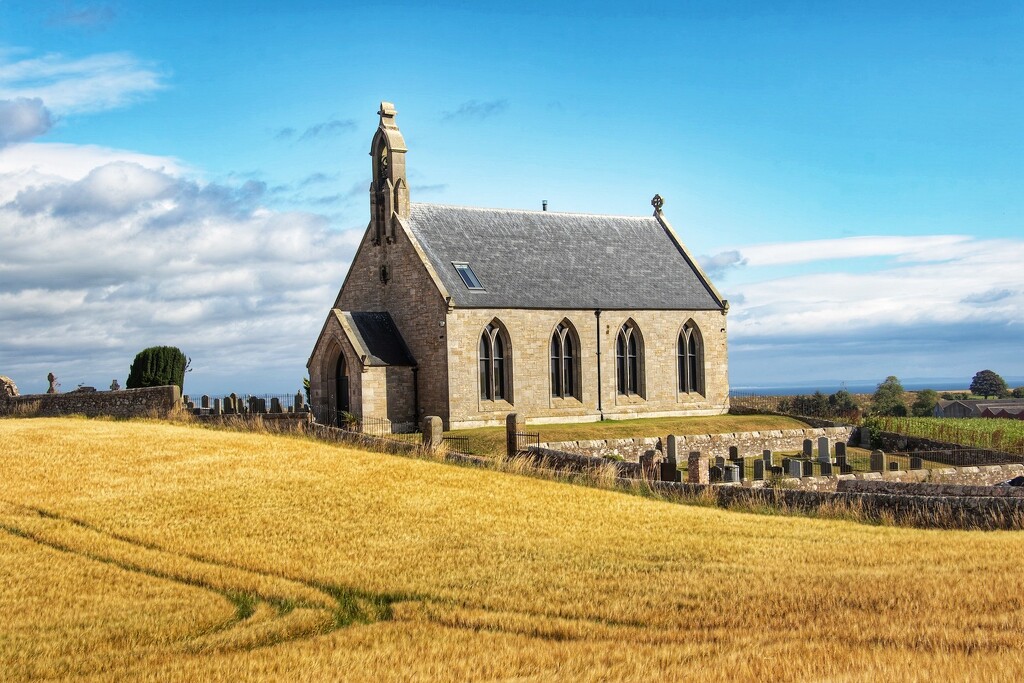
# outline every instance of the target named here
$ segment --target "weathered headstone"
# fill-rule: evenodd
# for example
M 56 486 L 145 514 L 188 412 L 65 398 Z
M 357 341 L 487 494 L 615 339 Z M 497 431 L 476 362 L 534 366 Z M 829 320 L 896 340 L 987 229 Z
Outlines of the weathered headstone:
M 833 476 L 833 466 L 831 462 L 820 462 L 820 472 L 821 476 Z
M 735 462 L 738 469 L 738 481 L 745 481 L 745 458 L 737 458 Z
M 788 476 L 796 478 L 800 478 L 802 475 L 802 470 L 801 461 L 794 459 L 789 459 L 787 472 Z
M 219 397 L 213 400 L 213 415 L 222 415 L 223 413 L 222 401 Z
M 655 480 L 660 473 L 656 464 L 657 459 L 660 454 L 658 451 L 652 449 L 646 451 L 639 457 L 639 461 L 642 477 L 648 480 Z
M 665 481 L 674 482 L 678 480 L 679 474 L 676 462 L 672 462 L 665 460 L 660 465 L 660 480 Z
M 808 458 L 813 457 L 813 444 L 812 440 L 808 438 L 803 440 L 802 449 L 802 453 L 804 457 Z
M 819 462 L 827 462 L 831 463 L 830 444 L 828 437 L 822 435 L 818 440 L 818 458 Z
M 804 477 L 810 477 L 814 475 L 814 464 L 812 460 L 807 460 L 802 462 L 802 472 Z
M 874 450 L 870 456 L 870 468 L 872 472 L 883 472 L 887 470 L 886 460 L 886 456 L 884 452 L 880 450 Z
M 847 455 L 847 444 L 842 441 L 837 441 L 835 444 L 835 453 L 837 461 L 841 457 L 845 459 Z
M 437 449 L 443 442 L 443 423 L 440 417 L 434 416 L 426 416 L 422 422 L 422 448 L 432 451 Z
M 724 468 L 726 464 L 726 460 L 724 457 L 720 456 L 716 456 L 715 459 L 715 465 L 721 468 Z
M 734 445 L 729 447 L 729 453 L 728 457 L 730 461 L 735 461 L 739 456 L 738 447 Z
M 889 468 L 889 471 L 899 471 L 899 462 L 897 461 L 890 461 L 888 464 Z
M 514 458 L 518 453 L 518 443 L 517 434 L 523 431 L 525 427 L 525 416 L 518 413 L 509 413 L 506 418 L 506 454 L 508 458 Z
M 866 426 L 860 426 L 858 430 L 861 447 L 866 448 L 871 448 L 872 442 L 870 431 Z
M 296 393 L 294 401 L 294 412 L 306 412 L 306 409 L 304 392 L 300 391 Z
M 753 470 L 753 479 L 756 481 L 764 480 L 765 476 L 765 469 L 766 461 L 762 459 L 760 460 L 755 460 Z
M 709 467 L 709 483 L 718 483 L 722 481 L 723 473 L 723 467 L 719 467 L 720 466 L 716 465 Z
M 687 482 L 697 484 L 708 484 L 710 475 L 709 472 L 709 458 L 698 451 L 689 452 L 687 463 Z
M 676 466 L 678 462 L 678 454 L 677 450 L 678 446 L 676 435 L 668 435 L 666 441 L 666 461 Z
M 211 400 L 209 395 L 202 395 L 200 401 L 200 407 L 204 409 L 210 409 L 210 400 Z
M 763 452 L 763 460 L 765 464 L 769 467 L 773 466 L 773 451 L 770 449 L 765 449 Z
M 729 464 L 724 467 L 723 478 L 723 482 L 728 483 L 736 483 L 740 481 L 739 476 L 739 468 L 733 464 Z
M 271 402 L 270 413 L 282 413 L 282 406 L 279 397 L 272 397 Z
M 231 393 L 229 397 L 231 409 L 230 413 L 240 413 L 240 407 L 238 401 L 238 397 L 236 393 Z
M 924 469 L 923 464 L 923 458 L 916 456 L 911 456 L 909 460 L 910 460 L 909 468 L 912 470 L 919 470 Z
M 789 464 L 792 459 L 787 457 L 783 457 L 781 461 L 781 466 L 787 473 L 789 470 Z

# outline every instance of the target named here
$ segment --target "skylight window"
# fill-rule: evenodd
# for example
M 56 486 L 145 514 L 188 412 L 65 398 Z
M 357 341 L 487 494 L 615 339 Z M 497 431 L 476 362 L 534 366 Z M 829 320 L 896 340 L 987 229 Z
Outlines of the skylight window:
M 454 266 L 467 288 L 472 291 L 484 291 L 484 288 L 468 263 L 458 263 L 452 262 Z

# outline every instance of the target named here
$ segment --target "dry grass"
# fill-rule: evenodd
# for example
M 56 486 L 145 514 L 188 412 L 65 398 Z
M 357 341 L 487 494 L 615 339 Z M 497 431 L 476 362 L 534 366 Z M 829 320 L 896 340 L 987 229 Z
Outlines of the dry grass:
M 668 502 L 514 474 L 385 455 L 287 437 L 201 429 L 186 425 L 70 419 L 0 420 L 0 610 L 0 679 L 88 677 L 98 680 L 593 680 L 640 679 L 779 680 L 1017 680 L 1024 661 L 1024 597 L 1018 592 L 1024 536 L 1007 532 L 939 532 L 796 517 L 754 515 Z

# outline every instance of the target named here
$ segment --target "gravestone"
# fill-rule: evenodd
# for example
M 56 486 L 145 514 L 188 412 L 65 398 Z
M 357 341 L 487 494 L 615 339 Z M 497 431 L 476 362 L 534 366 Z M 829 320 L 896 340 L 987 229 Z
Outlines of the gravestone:
M 814 474 L 814 464 L 812 460 L 807 460 L 802 462 L 802 470 L 803 476 L 808 477 L 812 477 Z
M 813 457 L 813 444 L 812 440 L 808 438 L 803 440 L 802 451 L 803 456 L 807 458 Z
M 783 457 L 781 461 L 781 466 L 784 470 L 788 472 L 789 470 L 789 464 L 792 459 L 787 457 Z
M 204 409 L 210 409 L 210 395 L 202 395 L 200 401 L 200 407 Z
M 642 477 L 649 480 L 655 480 L 659 473 L 656 461 L 658 455 L 660 455 L 658 451 L 652 449 L 646 451 L 639 457 L 639 461 Z
M 213 415 L 222 415 L 223 413 L 222 402 L 223 401 L 219 398 L 213 400 Z
M 736 483 L 740 481 L 739 477 L 738 468 L 736 465 L 731 464 L 725 466 L 723 476 L 723 482 L 728 483 Z
M 764 480 L 765 476 L 765 471 L 766 461 L 762 459 L 754 461 L 753 478 L 756 481 Z
M 693 451 L 688 454 L 687 482 L 695 484 L 708 484 L 710 479 L 708 457 L 697 451 Z
M 745 481 L 745 458 L 737 458 L 735 462 L 738 468 L 738 481 Z
M 821 436 L 818 440 L 818 462 L 827 462 L 831 463 L 830 448 L 829 438 L 825 436 Z
M 509 413 L 506 418 L 506 454 L 509 459 L 516 457 L 518 453 L 518 441 L 517 434 L 524 432 L 526 423 L 525 416 L 519 413 Z
M 282 408 L 280 400 L 278 397 L 271 397 L 271 405 L 270 412 L 275 413 L 283 413 Z
M 305 398 L 304 393 L 300 391 L 296 393 L 294 403 L 294 412 L 306 412 Z
M 665 460 L 660 465 L 660 480 L 672 482 L 678 481 L 679 477 L 679 473 L 676 462 L 672 462 Z
M 730 461 L 734 461 L 739 458 L 738 447 L 736 446 L 729 446 L 729 453 L 728 457 Z
M 916 456 L 911 456 L 909 468 L 912 470 L 919 470 L 924 469 L 923 464 L 923 458 Z
M 820 472 L 821 476 L 833 476 L 833 466 L 831 462 L 820 462 Z
M 678 465 L 678 454 L 677 450 L 678 446 L 676 435 L 668 435 L 666 441 L 666 461 L 674 465 Z
M 773 451 L 770 449 L 765 449 L 763 452 L 763 460 L 767 467 L 773 466 Z
M 795 459 L 789 459 L 787 465 L 787 475 L 794 478 L 800 478 L 802 475 L 802 469 L 800 461 Z
M 715 461 L 715 465 L 721 468 L 724 468 L 726 464 L 726 460 L 724 457 L 720 456 L 716 456 Z
M 432 451 L 437 449 L 443 442 L 443 423 L 440 417 L 434 416 L 426 416 L 422 422 L 422 448 Z
M 230 403 L 231 413 L 236 413 L 240 412 L 239 407 L 237 394 L 233 393 L 229 395 Z
M 884 452 L 880 450 L 874 450 L 870 456 L 870 468 L 872 472 L 883 472 L 887 470 L 886 460 L 886 456 Z
M 899 465 L 898 461 L 892 461 L 888 463 L 889 467 L 889 471 L 899 471 Z
M 718 483 L 722 481 L 723 472 L 723 468 L 717 465 L 709 467 L 709 483 Z
M 861 447 L 866 448 L 870 448 L 872 444 L 871 436 L 870 431 L 867 427 L 863 426 L 858 428 L 858 433 L 860 441 Z
M 840 457 L 845 459 L 847 455 L 847 444 L 842 441 L 837 441 L 835 444 L 835 453 L 837 461 Z

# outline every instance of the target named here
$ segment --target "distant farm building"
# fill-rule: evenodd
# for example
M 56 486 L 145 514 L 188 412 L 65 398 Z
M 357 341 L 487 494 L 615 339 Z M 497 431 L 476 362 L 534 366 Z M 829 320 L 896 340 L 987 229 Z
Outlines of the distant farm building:
M 934 417 L 955 418 L 1000 418 L 1024 420 L 1024 399 L 1013 399 L 985 400 L 939 400 L 934 411 Z

